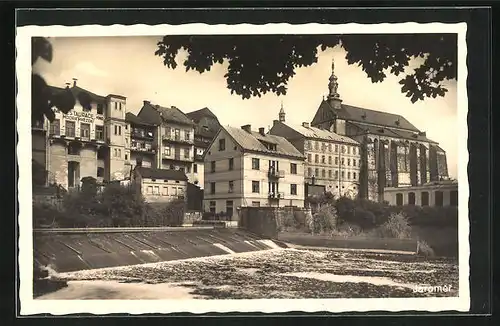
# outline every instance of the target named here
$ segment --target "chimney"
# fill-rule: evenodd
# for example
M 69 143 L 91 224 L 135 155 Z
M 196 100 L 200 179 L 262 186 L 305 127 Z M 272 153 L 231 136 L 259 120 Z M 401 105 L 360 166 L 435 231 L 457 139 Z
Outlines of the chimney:
M 66 84 L 65 82 L 66 88 L 69 88 L 71 84 L 68 82 Z
M 277 125 L 279 121 L 280 120 L 273 120 L 273 126 Z
M 303 122 L 302 125 L 304 128 L 309 128 L 309 126 L 310 126 L 308 122 Z
M 150 101 L 146 100 L 144 100 L 143 103 L 145 105 L 149 105 L 150 103 Z
M 73 87 L 76 87 L 77 85 L 77 79 L 75 78 L 73 78 Z
M 263 136 L 265 136 L 265 128 L 261 127 L 260 129 L 259 127 L 259 133 Z
M 241 129 L 245 130 L 246 132 L 251 133 L 251 126 L 252 125 L 249 124 L 241 126 Z
M 421 136 L 425 136 L 424 137 L 426 136 L 426 132 L 419 132 L 420 137 Z

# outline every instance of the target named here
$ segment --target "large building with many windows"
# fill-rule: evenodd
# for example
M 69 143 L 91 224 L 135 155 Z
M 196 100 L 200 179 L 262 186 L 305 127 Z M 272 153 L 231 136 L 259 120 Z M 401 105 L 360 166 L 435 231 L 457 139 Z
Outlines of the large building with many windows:
M 285 121 L 285 113 L 282 107 L 279 116 L 279 120 L 274 120 L 273 125 L 269 132 L 271 134 L 284 137 L 296 147 L 306 157 L 305 166 L 305 183 L 311 185 L 320 185 L 325 187 L 325 191 L 331 192 L 335 196 L 344 196 L 355 197 L 358 192 L 359 182 L 360 160 L 359 143 L 348 137 L 338 135 L 330 131 L 313 127 L 305 122 L 301 125 L 296 125 L 290 124 Z
M 221 127 L 218 133 L 204 155 L 205 167 L 204 210 L 213 214 L 224 213 L 233 219 L 237 217 L 237 208 L 244 206 L 261 206 L 276 207 L 291 206 L 304 207 L 304 155 L 283 137 L 264 133 L 264 128 L 259 128 L 258 132 L 252 131 L 250 125 L 245 125 L 240 128 L 228 127 Z
M 50 87 L 50 91 L 54 93 L 70 91 L 77 100 L 73 109 L 66 114 L 55 109 L 55 119 L 51 123 L 47 120 L 35 122 L 32 127 L 32 139 L 34 140 L 33 159 L 35 165 L 46 171 L 44 178 L 45 184 L 57 184 L 67 189 L 78 187 L 82 178 L 88 176 L 93 177 L 100 181 L 122 180 L 130 175 L 130 170 L 128 163 L 130 153 L 128 146 L 129 136 L 125 120 L 126 106 L 126 98 L 119 95 L 100 96 L 77 86 L 75 78 L 73 85 L 64 88 Z M 90 99 L 90 106 L 83 106 L 78 100 L 83 92 L 87 94 Z
M 437 142 L 427 138 L 426 133 L 417 128 L 402 116 L 395 114 L 351 106 L 343 103 L 338 91 L 338 83 L 334 71 L 334 66 L 332 62 L 332 72 L 329 83 L 329 93 L 327 98 L 322 101 L 311 123 L 313 127 L 331 131 L 339 135 L 350 137 L 360 143 L 360 158 L 359 193 L 361 197 L 380 201 L 384 200 L 384 189 L 388 188 L 425 186 L 428 182 L 437 181 L 448 178 L 446 155 L 445 151 L 439 147 Z

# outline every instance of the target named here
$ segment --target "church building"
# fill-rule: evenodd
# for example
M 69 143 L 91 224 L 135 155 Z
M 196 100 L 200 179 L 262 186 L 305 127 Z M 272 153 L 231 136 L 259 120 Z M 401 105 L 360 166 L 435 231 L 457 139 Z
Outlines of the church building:
M 334 62 L 332 62 L 332 73 L 329 80 L 329 93 L 326 99 L 323 99 L 311 123 L 312 127 L 328 130 L 336 134 L 349 137 L 360 143 L 360 156 L 359 197 L 380 201 L 384 200 L 384 187 L 410 187 L 421 186 L 431 182 L 443 180 L 448 178 L 446 155 L 445 151 L 439 147 L 437 142 L 427 138 L 425 131 L 421 131 L 401 115 L 378 111 L 344 104 L 338 91 L 338 79 L 334 71 Z

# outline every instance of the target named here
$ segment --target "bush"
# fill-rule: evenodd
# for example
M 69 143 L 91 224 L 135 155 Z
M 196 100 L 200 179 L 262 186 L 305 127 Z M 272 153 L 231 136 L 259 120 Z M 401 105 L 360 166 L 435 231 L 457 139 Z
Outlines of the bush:
M 337 219 L 337 212 L 335 207 L 330 205 L 323 205 L 313 216 L 312 231 L 315 233 L 320 233 L 331 232 L 336 229 Z
M 397 214 L 391 214 L 386 222 L 377 229 L 379 236 L 383 237 L 403 239 L 410 238 L 411 236 L 411 227 L 409 224 L 407 216 L 401 213 Z
M 60 222 L 64 218 L 64 214 L 58 210 L 52 205 L 47 203 L 33 203 L 32 211 L 33 221 L 33 228 L 48 227 L 58 227 Z
M 422 256 L 429 257 L 434 257 L 435 255 L 434 250 L 424 241 L 419 240 L 417 243 L 417 254 Z

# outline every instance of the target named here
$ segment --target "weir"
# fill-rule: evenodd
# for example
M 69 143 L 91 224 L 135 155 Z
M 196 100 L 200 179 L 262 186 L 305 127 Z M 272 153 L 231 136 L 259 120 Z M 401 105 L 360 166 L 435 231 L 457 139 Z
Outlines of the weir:
M 47 266 L 60 273 L 82 270 L 142 264 L 219 255 L 273 249 L 278 245 L 270 240 L 262 241 L 261 237 L 240 229 L 208 227 L 187 227 L 185 228 L 106 228 L 84 229 L 44 229 L 34 230 L 34 258 L 35 266 Z

